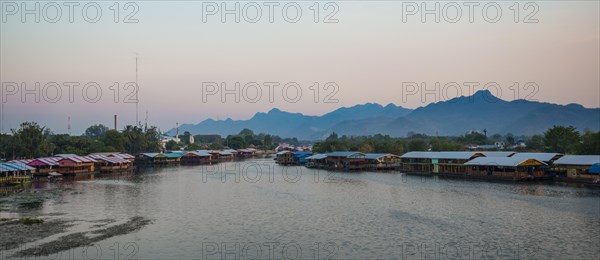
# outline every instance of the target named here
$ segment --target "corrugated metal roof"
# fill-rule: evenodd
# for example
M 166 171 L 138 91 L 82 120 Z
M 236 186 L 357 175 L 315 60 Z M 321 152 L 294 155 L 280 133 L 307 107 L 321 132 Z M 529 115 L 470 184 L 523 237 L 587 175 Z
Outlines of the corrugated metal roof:
M 182 156 L 184 154 L 176 153 L 164 153 L 163 155 L 168 158 L 178 158 Z
M 111 157 L 104 155 L 98 154 L 96 154 L 88 156 L 96 160 L 103 160 L 107 162 L 115 164 L 119 164 L 128 163 L 129 161 L 125 159 L 117 157 Z
M 479 153 L 481 153 L 487 157 L 508 157 L 515 154 L 515 152 L 511 152 L 493 151 L 483 151 Z
M 476 155 L 477 154 L 482 154 L 478 152 L 409 152 L 401 156 L 401 158 L 410 158 L 431 159 L 468 159 Z
M 62 159 L 58 157 L 46 157 L 44 158 L 40 158 L 33 160 L 27 164 L 31 166 L 40 165 L 56 166 L 59 165 L 58 160 Z
M 278 155 L 282 155 L 288 153 L 294 153 L 291 151 L 285 150 L 287 151 L 281 151 L 275 154 Z
M 535 159 L 530 158 L 512 157 L 477 157 L 465 163 L 465 165 L 470 165 L 493 166 L 505 166 L 514 167 L 518 166 L 524 162 L 531 159 L 536 161 L 540 165 L 547 165 L 543 162 Z
M 224 151 L 222 151 L 218 153 L 220 154 L 218 155 L 234 155 L 230 152 Z
M 364 156 L 364 154 L 363 153 L 348 151 L 338 151 L 334 152 L 328 153 L 328 157 L 349 157 L 354 155 L 355 156 Z
M 600 155 L 566 155 L 554 161 L 554 164 L 559 165 L 592 165 L 598 163 L 600 163 Z
M 313 155 L 306 158 L 308 160 L 317 160 L 324 159 L 328 157 L 328 154 L 315 154 L 317 155 Z
M 8 162 L 17 162 L 27 164 L 35 160 L 33 159 L 21 159 L 17 160 L 12 160 Z
M 394 154 L 386 153 L 368 153 L 363 157 L 366 159 L 376 160 L 385 157 L 398 157 L 399 159 L 399 156 Z
M 19 162 L 6 162 L 8 163 L 4 163 L 0 164 L 0 172 L 15 171 L 19 171 L 34 170 L 35 168 L 29 166 L 23 163 Z
M 90 157 L 86 156 L 73 156 L 69 157 L 64 157 L 59 160 L 59 161 L 64 160 L 70 160 L 79 163 L 84 163 L 97 162 L 97 161 Z
M 75 157 L 79 155 L 73 154 L 55 154 L 54 157 L 64 157 L 62 158 L 69 157 Z
M 192 151 L 193 152 L 189 152 L 185 155 L 189 154 L 193 154 L 201 157 L 208 157 L 212 155 L 206 152 Z
M 557 153 L 517 153 L 511 156 L 512 157 L 535 159 L 539 161 L 548 162 L 552 160 L 555 156 L 560 156 L 563 154 Z
M 132 159 L 136 158 L 132 155 L 127 153 L 117 153 L 119 154 L 114 154 L 111 156 L 119 157 L 125 159 Z
M 142 155 L 153 158 L 159 155 L 162 155 L 159 153 L 141 153 L 141 155 Z

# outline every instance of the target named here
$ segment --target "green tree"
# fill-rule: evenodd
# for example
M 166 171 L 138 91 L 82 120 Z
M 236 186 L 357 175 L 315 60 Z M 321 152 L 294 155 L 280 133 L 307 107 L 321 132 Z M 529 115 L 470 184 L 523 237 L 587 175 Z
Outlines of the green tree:
M 246 148 L 248 145 L 243 137 L 239 135 L 235 135 L 233 136 L 231 135 L 227 137 L 226 142 L 227 146 L 232 149 L 237 149 Z
M 263 141 L 263 148 L 266 149 L 273 149 L 273 139 L 271 135 L 268 134 L 264 136 Z
M 507 146 L 511 146 L 511 145 L 515 144 L 515 139 L 512 133 L 508 133 L 505 137 L 506 142 Z
M 252 136 L 252 137 L 254 136 L 254 132 L 251 130 L 247 128 L 245 128 L 238 134 L 245 137 L 248 136 Z
M 84 136 L 89 137 L 87 138 L 99 139 L 103 137 L 105 133 L 109 130 L 109 128 L 101 124 L 97 124 L 99 125 L 93 125 L 89 127 L 85 130 Z
M 123 135 L 116 130 L 107 130 L 102 139 L 107 150 L 110 151 L 122 152 L 125 151 L 125 140 Z
M 202 147 L 198 144 L 197 144 L 193 143 L 195 144 L 190 144 L 185 147 L 186 150 L 189 151 L 200 150 L 201 148 Z
M 544 141 L 542 136 L 540 135 L 533 135 L 526 143 L 527 148 L 528 150 L 537 151 L 543 151 L 544 149 Z
M 5 134 L 1 134 L 0 132 L 0 159 L 12 158 L 13 156 L 13 151 L 12 146 L 13 142 L 13 138 L 11 135 Z
M 572 126 L 564 127 L 566 126 L 554 126 L 545 132 L 543 140 L 547 151 L 551 152 L 566 153 L 574 153 L 579 146 L 580 138 L 579 132 Z
M 145 139 L 145 144 L 144 151 L 149 152 L 156 152 L 160 151 L 161 148 L 160 143 L 160 138 L 162 134 L 156 126 L 152 126 L 148 128 L 147 128 L 144 135 Z
M 146 148 L 145 139 L 146 139 L 141 127 L 129 125 L 127 125 L 123 131 L 122 134 L 124 138 L 124 145 L 125 151 L 131 154 L 138 154 L 142 152 L 148 152 L 143 150 Z
M 166 149 L 169 150 L 179 150 L 180 148 L 178 144 L 173 140 L 169 140 L 166 144 Z
M 15 156 L 21 158 L 35 158 L 39 157 L 48 156 L 50 152 L 49 145 L 48 141 L 44 135 L 45 127 L 40 127 L 37 123 L 33 122 L 23 122 L 18 130 L 11 129 L 13 136 L 12 141 L 13 141 L 11 146 L 15 152 Z
M 408 150 L 411 151 L 427 151 L 428 149 L 427 145 L 425 141 L 418 139 L 414 139 L 416 140 L 411 140 L 408 144 Z
M 366 153 L 372 153 L 374 150 L 372 146 L 367 143 L 363 143 L 365 144 L 362 144 L 358 150 L 359 152 Z
M 588 129 L 585 129 L 583 134 L 581 138 L 582 141 L 579 147 L 578 152 L 579 154 L 590 155 L 596 155 L 600 154 L 600 131 L 598 132 L 594 132 Z

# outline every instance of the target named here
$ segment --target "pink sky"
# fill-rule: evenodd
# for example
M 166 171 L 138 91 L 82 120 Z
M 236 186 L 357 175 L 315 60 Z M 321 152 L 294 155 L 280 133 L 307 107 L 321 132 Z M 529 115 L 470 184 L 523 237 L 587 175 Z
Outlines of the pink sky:
M 73 103 L 69 102 L 66 91 L 55 104 L 42 98 L 38 104 L 33 93 L 22 102 L 20 93 L 8 96 L 3 106 L 3 132 L 16 127 L 20 122 L 33 120 L 48 126 L 56 132 L 66 132 L 67 117 L 71 117 L 72 132 L 78 134 L 91 124 L 100 123 L 111 126 L 113 114 L 119 114 L 121 126 L 135 122 L 135 104 L 122 102 L 128 92 L 122 88 L 124 83 L 135 80 L 135 52 L 139 53 L 139 120 L 144 121 L 146 110 L 149 114 L 149 123 L 167 130 L 177 123 L 196 123 L 209 118 L 247 119 L 257 112 L 267 111 L 274 107 L 287 111 L 319 115 L 340 107 L 371 102 L 414 108 L 456 96 L 456 91 L 444 96 L 441 91 L 433 91 L 423 103 L 419 94 L 402 99 L 402 82 L 425 82 L 428 88 L 434 88 L 436 83 L 462 82 L 498 83 L 502 90 L 502 99 L 514 100 L 517 94 L 511 87 L 516 82 L 520 84 L 519 97 L 524 98 L 531 92 L 522 85 L 534 81 L 538 87 L 532 99 L 562 104 L 579 103 L 587 107 L 600 107 L 599 2 L 581 1 L 538 2 L 537 23 L 514 23 L 509 2 L 499 2 L 504 13 L 497 23 L 486 23 L 478 12 L 472 24 L 465 16 L 458 23 L 434 22 L 432 15 L 422 24 L 419 16 L 410 16 L 407 22 L 402 21 L 402 4 L 394 2 L 364 2 L 338 2 L 337 23 L 314 23 L 309 2 L 299 2 L 304 14 L 297 23 L 286 22 L 279 14 L 271 24 L 264 18 L 257 23 L 227 21 L 222 24 L 218 16 L 202 21 L 202 4 L 198 2 L 138 2 L 137 23 L 114 23 L 109 3 L 102 3 L 103 16 L 98 23 L 88 23 L 78 16 L 72 24 L 64 17 L 57 23 L 27 21 L 22 23 L 19 16 L 8 16 L 2 27 L 0 67 L 2 82 L 23 82 L 32 89 L 35 83 L 97 82 L 104 91 L 96 104 L 83 99 L 80 87 L 76 89 Z M 219 95 L 210 95 L 202 102 L 203 82 L 225 82 L 230 89 L 236 84 L 278 82 L 281 86 L 295 81 L 303 93 L 295 104 L 284 98 L 279 87 L 270 103 L 267 86 L 261 86 L 263 95 L 255 100 L 251 88 L 247 98 L 235 103 L 231 94 L 224 103 Z M 323 89 L 326 82 L 335 82 L 339 88 L 326 104 L 322 101 L 335 88 Z M 121 87 L 118 103 L 114 102 L 114 92 L 108 88 L 118 81 Z M 314 82 L 321 83 L 317 103 L 314 99 Z M 524 17 L 529 12 L 521 7 L 520 17 Z M 321 7 L 321 20 L 329 12 Z M 462 94 L 470 94 L 465 87 Z M 50 99 L 56 94 L 49 91 Z

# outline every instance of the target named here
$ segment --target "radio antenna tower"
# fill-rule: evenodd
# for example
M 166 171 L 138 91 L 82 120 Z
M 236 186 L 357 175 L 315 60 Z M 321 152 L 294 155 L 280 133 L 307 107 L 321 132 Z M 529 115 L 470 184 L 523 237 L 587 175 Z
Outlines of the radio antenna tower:
M 148 128 L 148 110 L 146 110 L 145 121 L 145 130 L 149 129 Z

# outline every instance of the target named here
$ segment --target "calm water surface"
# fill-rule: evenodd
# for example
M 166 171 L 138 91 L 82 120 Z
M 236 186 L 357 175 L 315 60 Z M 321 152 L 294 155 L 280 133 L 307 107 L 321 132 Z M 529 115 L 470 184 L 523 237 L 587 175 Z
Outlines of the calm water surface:
M 474 259 L 591 259 L 600 256 L 600 196 L 598 190 L 535 184 L 509 184 L 440 179 L 391 173 L 331 173 L 299 167 L 278 167 L 269 158 L 223 164 L 213 167 L 202 166 L 166 168 L 124 178 L 107 178 L 61 184 L 75 190 L 46 202 L 42 207 L 22 214 L 52 216 L 63 219 L 84 220 L 116 219 L 123 222 L 133 216 L 142 216 L 152 220 L 151 224 L 136 232 L 103 240 L 93 249 L 102 248 L 102 258 L 169 258 L 300 258 L 304 259 L 347 258 Z M 59 184 L 48 184 L 48 189 Z

